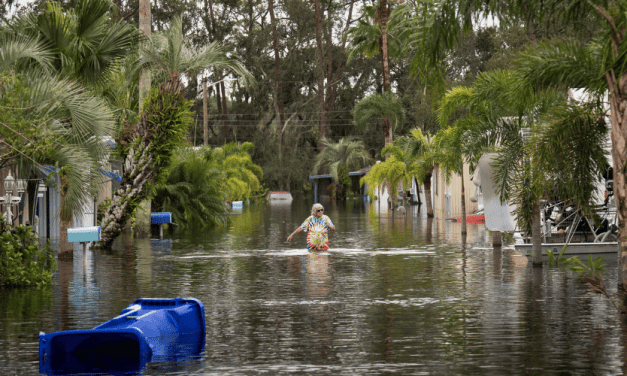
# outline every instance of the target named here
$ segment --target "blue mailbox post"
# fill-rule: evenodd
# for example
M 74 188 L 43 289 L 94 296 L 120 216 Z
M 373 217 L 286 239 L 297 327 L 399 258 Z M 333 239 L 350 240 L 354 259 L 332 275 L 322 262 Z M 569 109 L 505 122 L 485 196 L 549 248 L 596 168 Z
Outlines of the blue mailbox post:
M 151 214 L 151 224 L 155 224 L 159 225 L 159 230 L 160 238 L 163 238 L 163 229 L 162 225 L 165 224 L 171 224 L 172 222 L 171 216 L 172 218 L 171 212 L 154 212 L 152 213 Z

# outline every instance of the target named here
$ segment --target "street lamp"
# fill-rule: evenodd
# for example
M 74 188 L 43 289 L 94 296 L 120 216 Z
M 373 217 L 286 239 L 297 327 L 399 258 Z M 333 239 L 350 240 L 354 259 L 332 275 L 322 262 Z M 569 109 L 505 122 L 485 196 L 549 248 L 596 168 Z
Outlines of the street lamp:
M 12 205 L 20 203 L 21 199 L 21 194 L 25 191 L 26 185 L 26 181 L 21 179 L 15 180 L 12 176 L 10 170 L 4 182 L 5 196 L 0 198 L 0 202 L 6 206 L 8 206 L 5 215 L 8 223 L 12 224 L 13 215 L 12 210 Z M 18 196 L 14 196 L 13 193 L 17 185 Z

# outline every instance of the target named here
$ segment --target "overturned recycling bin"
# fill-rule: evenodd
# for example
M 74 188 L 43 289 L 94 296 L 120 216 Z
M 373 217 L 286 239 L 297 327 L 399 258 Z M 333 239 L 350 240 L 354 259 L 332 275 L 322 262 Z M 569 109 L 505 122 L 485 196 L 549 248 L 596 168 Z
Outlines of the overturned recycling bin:
M 39 355 L 40 373 L 51 375 L 85 373 L 122 373 L 139 371 L 149 362 L 181 361 L 195 358 L 204 350 L 206 329 L 204 306 L 199 300 L 191 298 L 158 299 L 144 298 L 135 301 L 122 311 L 120 315 L 92 329 L 61 331 L 48 334 L 39 333 Z

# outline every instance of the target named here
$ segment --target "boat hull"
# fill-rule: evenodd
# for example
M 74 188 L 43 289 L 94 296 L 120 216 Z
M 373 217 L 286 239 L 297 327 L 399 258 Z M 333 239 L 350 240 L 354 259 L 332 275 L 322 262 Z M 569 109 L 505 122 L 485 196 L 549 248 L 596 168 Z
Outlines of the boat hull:
M 587 242 L 585 243 L 569 243 L 564 252 L 563 256 L 586 256 L 591 255 L 595 258 L 603 255 L 604 260 L 616 260 L 618 252 L 618 247 L 617 242 Z M 542 256 L 548 259 L 547 250 L 551 250 L 555 256 L 559 254 L 566 243 L 542 243 Z M 532 256 L 533 245 L 529 243 L 523 244 L 514 244 L 515 250 L 520 252 L 525 255 Z

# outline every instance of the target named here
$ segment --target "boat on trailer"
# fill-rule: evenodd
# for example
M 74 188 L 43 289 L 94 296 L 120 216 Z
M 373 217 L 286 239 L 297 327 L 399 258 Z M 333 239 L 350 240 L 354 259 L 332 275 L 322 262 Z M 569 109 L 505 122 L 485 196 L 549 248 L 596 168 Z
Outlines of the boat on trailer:
M 158 299 L 144 298 L 135 301 L 122 311 L 120 315 L 92 329 L 60 331 L 48 334 L 39 333 L 39 359 L 40 373 L 51 375 L 97 373 L 117 373 L 138 372 L 149 362 L 180 361 L 196 357 L 204 350 L 206 329 L 204 307 L 199 300 L 191 298 Z
M 618 253 L 618 233 L 616 209 L 614 205 L 610 204 L 600 208 L 598 212 L 600 225 L 597 225 L 578 210 L 562 203 L 546 204 L 542 207 L 541 215 L 542 221 L 542 241 L 541 245 L 543 257 L 548 257 L 547 249 L 557 256 L 566 245 L 563 255 L 584 257 L 591 255 L 595 258 L 601 256 L 606 260 L 616 260 Z M 516 234 L 515 239 L 514 249 L 528 256 L 532 256 L 533 247 L 531 237 Z

